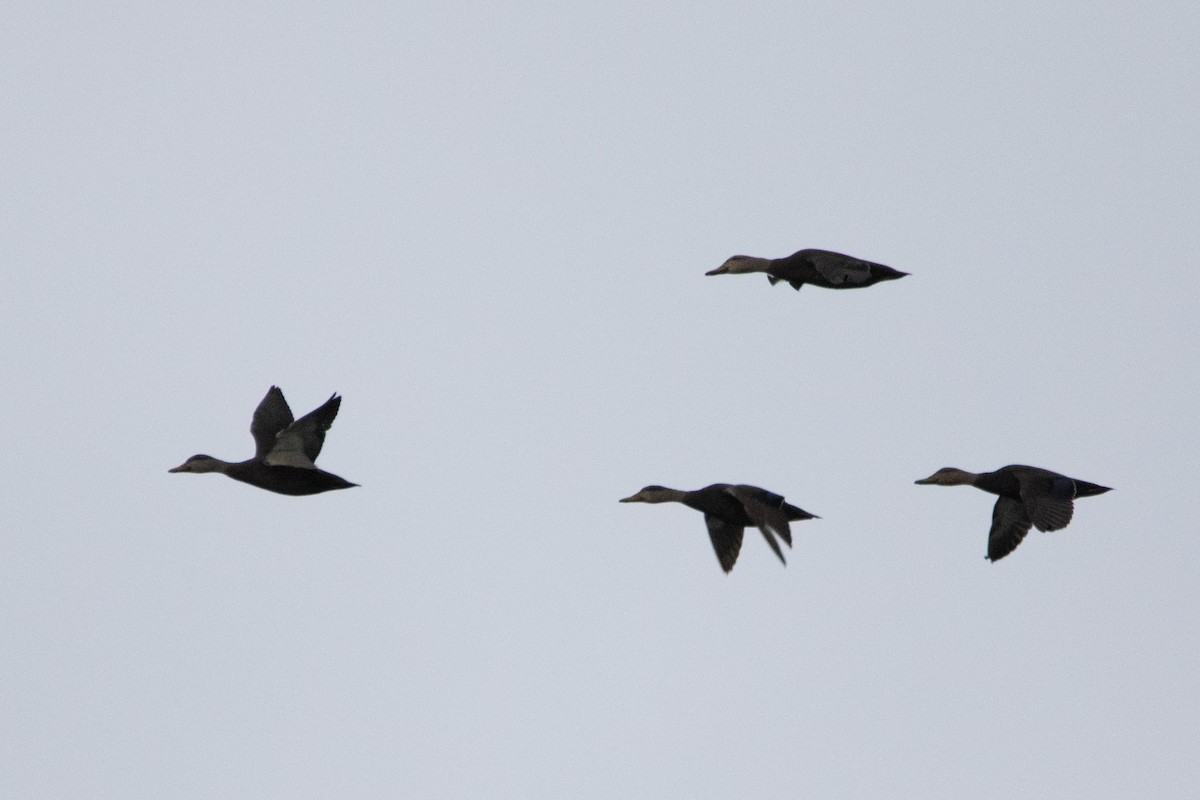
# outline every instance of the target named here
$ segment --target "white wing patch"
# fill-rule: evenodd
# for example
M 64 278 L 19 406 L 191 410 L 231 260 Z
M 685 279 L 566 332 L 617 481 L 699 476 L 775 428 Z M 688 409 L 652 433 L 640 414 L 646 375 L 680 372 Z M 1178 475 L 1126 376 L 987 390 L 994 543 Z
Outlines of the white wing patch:
M 304 451 L 304 442 L 302 436 L 288 428 L 280 432 L 277 436 L 275 445 L 263 460 L 270 466 L 287 466 L 308 469 L 316 469 L 314 462 L 308 458 Z

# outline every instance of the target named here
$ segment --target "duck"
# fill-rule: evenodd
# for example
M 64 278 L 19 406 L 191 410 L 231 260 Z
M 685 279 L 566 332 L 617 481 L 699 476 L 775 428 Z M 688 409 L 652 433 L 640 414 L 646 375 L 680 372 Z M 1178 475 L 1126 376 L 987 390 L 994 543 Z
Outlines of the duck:
M 942 468 L 929 477 L 914 482 L 919 485 L 969 485 L 999 496 L 994 506 L 992 526 L 989 533 L 987 559 L 993 562 L 1000 560 L 1015 550 L 1032 526 L 1045 533 L 1065 528 L 1073 517 L 1073 499 L 1107 493 L 1112 488 L 1068 477 L 1050 470 L 1024 465 L 1008 465 L 992 472 L 974 473 L 952 467 Z
M 280 388 L 272 385 L 253 414 L 250 430 L 256 445 L 255 457 L 239 462 L 229 462 L 204 454 L 193 455 L 179 466 L 169 469 L 168 473 L 221 473 L 235 480 L 276 493 L 295 496 L 310 495 L 358 486 L 338 476 L 320 469 L 314 463 L 322 448 L 325 436 L 340 409 L 341 397 L 335 393 L 322 405 L 296 421 Z
M 882 281 L 894 280 L 910 275 L 887 266 L 831 251 L 811 248 L 800 250 L 790 256 L 774 259 L 735 254 L 717 268 L 705 274 L 709 276 L 727 274 L 766 273 L 771 286 L 783 280 L 798 291 L 805 283 L 831 289 L 846 289 L 866 287 Z
M 672 489 L 657 485 L 646 486 L 632 496 L 621 499 L 622 503 L 653 503 L 678 502 L 703 513 L 711 541 L 719 563 L 726 574 L 735 566 L 742 544 L 744 529 L 748 526 L 757 526 L 780 561 L 787 564 L 777 539 L 781 539 L 791 548 L 792 540 L 789 522 L 819 518 L 786 502 L 784 497 L 756 486 L 716 483 L 698 490 L 688 491 Z

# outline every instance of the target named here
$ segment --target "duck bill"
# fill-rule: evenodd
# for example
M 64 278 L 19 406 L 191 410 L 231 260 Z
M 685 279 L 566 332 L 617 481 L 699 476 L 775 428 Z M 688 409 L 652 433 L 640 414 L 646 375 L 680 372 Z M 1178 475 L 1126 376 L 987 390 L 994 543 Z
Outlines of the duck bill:
M 624 498 L 620 499 L 619 502 L 624 503 L 637 502 L 641 502 L 640 493 Z
M 924 479 L 921 479 L 914 481 L 915 484 L 920 485 L 931 485 L 935 483 L 934 479 L 933 481 L 934 476 L 931 476 Z
M 168 470 L 169 473 L 175 473 L 188 472 L 189 470 L 186 463 L 185 463 L 173 468 Z
M 705 273 L 706 276 L 710 276 L 724 274 L 728 273 L 728 268 L 724 265 Z

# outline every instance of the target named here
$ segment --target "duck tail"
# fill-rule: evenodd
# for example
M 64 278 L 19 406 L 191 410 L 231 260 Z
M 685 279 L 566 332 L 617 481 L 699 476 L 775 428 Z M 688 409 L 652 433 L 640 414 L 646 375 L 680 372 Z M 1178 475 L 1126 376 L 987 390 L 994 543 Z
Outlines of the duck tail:
M 1075 480 L 1075 496 L 1078 497 L 1092 496 L 1102 494 L 1111 491 L 1111 487 L 1107 487 L 1079 480 Z
M 789 521 L 799 521 L 819 518 L 818 516 L 810 513 L 790 504 L 786 504 L 782 507 L 785 512 Z

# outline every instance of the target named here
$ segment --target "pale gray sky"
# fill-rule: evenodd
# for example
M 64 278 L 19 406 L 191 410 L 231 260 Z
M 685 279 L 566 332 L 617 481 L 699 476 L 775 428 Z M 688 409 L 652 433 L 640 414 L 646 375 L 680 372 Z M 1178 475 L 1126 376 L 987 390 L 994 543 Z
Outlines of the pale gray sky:
M 1200 674 L 1197 359 L 1200 13 L 1194 3 L 742 3 L 703 4 L 5 4 L 0 11 L 0 206 L 6 489 L 0 529 L 0 793 L 6 798 L 1014 798 L 1193 798 L 1200 780 Z M 273 382 L 301 414 L 339 390 L 345 399 L 319 464 L 363 487 L 309 498 L 278 497 L 220 477 L 166 474 L 191 453 L 247 458 L 252 409 Z M 1030 537 L 998 564 L 984 561 L 993 497 L 911 483 L 945 465 L 988 471 L 1018 461 L 1116 488 L 1079 502 L 1069 529 Z M 698 513 L 678 506 L 626 506 L 615 501 L 652 482 L 692 489 L 715 481 L 759 483 L 824 519 L 799 524 L 786 570 L 752 532 L 733 573 L 721 574 Z M 733 253 L 781 257 L 804 246 L 841 250 L 913 273 L 912 277 L 851 293 L 769 286 L 762 276 L 703 277 Z

